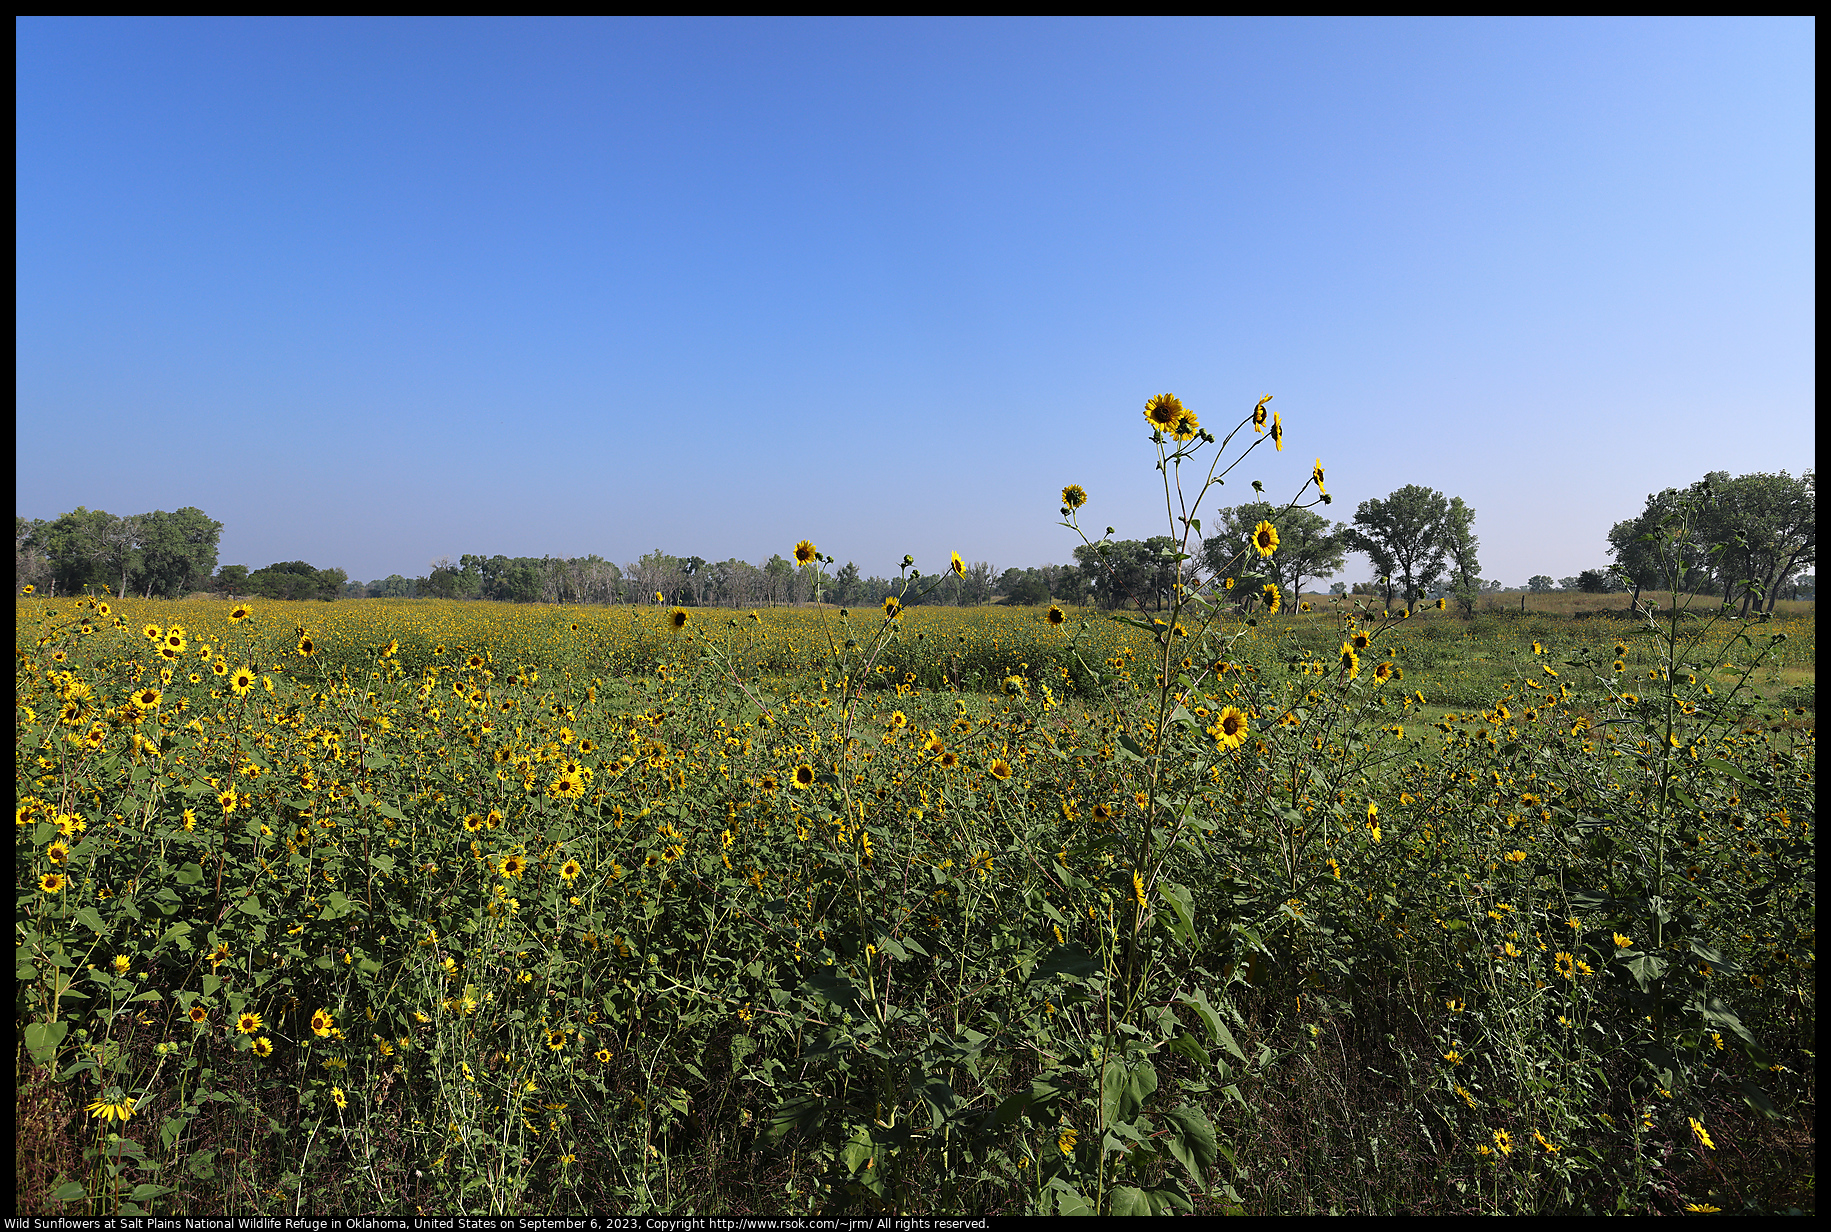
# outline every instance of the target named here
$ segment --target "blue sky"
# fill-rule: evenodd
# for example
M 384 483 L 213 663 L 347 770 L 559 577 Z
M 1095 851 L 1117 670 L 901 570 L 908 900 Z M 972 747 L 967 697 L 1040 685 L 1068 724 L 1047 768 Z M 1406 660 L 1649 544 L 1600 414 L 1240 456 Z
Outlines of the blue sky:
M 1211 427 L 1228 427 L 1269 391 L 1288 428 L 1283 455 L 1254 454 L 1224 495 L 1292 494 L 1320 454 L 1338 518 L 1408 482 L 1462 496 L 1476 509 L 1484 575 L 1513 584 L 1605 563 L 1607 529 L 1657 491 L 1718 471 L 1799 470 L 1814 464 L 1812 21 L 355 21 L 30 19 L 17 22 L 17 512 L 47 518 L 79 505 L 123 513 L 196 504 L 224 523 L 223 563 L 304 559 L 364 578 L 421 573 L 441 554 L 602 555 L 622 564 L 651 549 L 757 562 L 805 537 L 868 573 L 892 573 L 905 551 L 931 572 L 954 550 L 1001 567 L 1067 560 L 1076 541 L 1054 523 L 1064 482 L 1088 488 L 1087 523 L 1138 538 L 1164 529 L 1143 401 L 1172 390 Z

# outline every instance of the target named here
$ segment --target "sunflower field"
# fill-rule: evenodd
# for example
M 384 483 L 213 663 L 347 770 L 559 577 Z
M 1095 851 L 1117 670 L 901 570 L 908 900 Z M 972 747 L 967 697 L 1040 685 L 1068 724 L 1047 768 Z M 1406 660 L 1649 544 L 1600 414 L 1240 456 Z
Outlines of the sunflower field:
M 17 1208 L 59 1214 L 698 1213 L 1652 1212 L 1811 1209 L 1815 1030 L 1813 623 L 1809 611 L 1766 621 L 1672 603 L 1621 622 L 1375 610 L 1352 598 L 1251 616 L 1191 582 L 1164 612 L 938 608 L 714 610 L 544 607 L 411 600 L 248 604 L 22 597 L 16 607 Z M 1263 403 L 1220 441 L 1172 398 L 1146 409 L 1179 542 L 1201 528 L 1180 476 L 1284 439 Z M 1088 494 L 1070 485 L 1062 517 L 1073 534 Z

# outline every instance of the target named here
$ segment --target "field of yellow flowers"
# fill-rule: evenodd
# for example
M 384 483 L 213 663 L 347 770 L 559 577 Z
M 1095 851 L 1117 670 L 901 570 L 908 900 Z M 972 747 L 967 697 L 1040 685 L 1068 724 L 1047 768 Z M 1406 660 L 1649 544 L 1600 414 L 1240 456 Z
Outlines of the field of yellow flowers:
M 1253 618 L 1191 588 L 1163 613 L 901 607 L 741 612 L 386 602 L 247 605 L 24 598 L 16 606 L 17 1207 L 66 1214 L 728 1212 L 1666 1211 L 1810 1208 L 1815 1020 L 1814 725 L 1793 681 L 1813 663 L 1811 617 L 1736 622 L 1723 612 L 1590 622 L 1324 606 Z M 1215 440 L 1153 398 L 1154 440 L 1167 477 Z

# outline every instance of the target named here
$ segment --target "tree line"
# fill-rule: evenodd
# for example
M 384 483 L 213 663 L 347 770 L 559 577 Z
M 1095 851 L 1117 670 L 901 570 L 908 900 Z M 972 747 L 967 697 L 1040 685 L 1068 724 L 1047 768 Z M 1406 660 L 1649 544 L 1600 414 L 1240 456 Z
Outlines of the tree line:
M 1383 498 L 1363 500 L 1350 520 L 1334 524 L 1311 508 L 1279 507 L 1261 499 L 1218 510 L 1192 559 L 1182 560 L 1173 539 L 1105 540 L 1075 548 L 1073 564 L 1003 569 L 984 561 L 926 576 L 910 565 L 900 577 L 865 576 L 852 561 L 820 578 L 777 553 L 760 564 L 651 552 L 624 566 L 594 554 L 575 558 L 466 555 L 435 559 L 424 576 L 393 575 L 365 583 L 303 561 L 216 567 L 222 524 L 193 507 L 121 517 L 81 507 L 50 521 L 17 518 L 16 583 L 56 593 L 100 592 L 176 598 L 197 591 L 272 598 L 414 597 L 567 604 L 650 603 L 744 608 L 812 602 L 865 606 L 897 593 L 906 604 L 1065 603 L 1161 610 L 1178 580 L 1231 593 L 1243 606 L 1264 601 L 1268 586 L 1283 600 L 1343 571 L 1349 551 L 1364 554 L 1374 574 L 1352 590 L 1382 597 L 1388 607 L 1410 606 L 1427 597 L 1451 597 L 1468 612 L 1481 594 L 1501 590 L 1500 582 L 1481 579 L 1472 506 L 1422 485 L 1404 485 Z M 1815 564 L 1815 475 L 1809 468 L 1802 476 L 1712 472 L 1696 484 L 1649 495 L 1642 513 L 1614 525 L 1607 537 L 1613 562 L 1558 581 L 1536 574 L 1526 589 L 1602 593 L 1675 588 L 1657 548 L 1685 509 L 1680 556 L 1688 571 L 1675 587 L 1769 610 L 1778 598 L 1813 590 L 1807 571 Z M 1254 548 L 1255 530 L 1267 522 L 1276 530 L 1277 550 L 1266 558 Z

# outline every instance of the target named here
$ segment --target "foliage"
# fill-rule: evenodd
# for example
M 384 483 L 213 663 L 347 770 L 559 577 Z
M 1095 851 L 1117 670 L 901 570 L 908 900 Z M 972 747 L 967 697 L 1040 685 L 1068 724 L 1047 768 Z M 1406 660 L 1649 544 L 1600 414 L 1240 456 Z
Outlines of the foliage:
M 1242 1211 L 1632 1212 L 1796 1201 L 1803 1150 L 1766 1127 L 1810 1123 L 1815 1022 L 1813 728 L 1756 701 L 1812 657 L 1810 620 L 1743 622 L 1714 605 L 1609 624 L 1377 608 L 1342 596 L 1319 611 L 1246 615 L 1191 573 L 1203 510 L 1182 492 L 1185 466 L 1203 485 L 1282 430 L 1261 405 L 1219 440 L 1154 398 L 1167 528 L 1161 613 L 922 607 L 954 578 L 899 571 L 893 604 L 718 615 L 671 605 L 561 610 L 404 599 L 316 605 L 22 599 L 16 644 L 16 915 L 23 1159 L 43 1162 L 20 1206 L 68 1214 L 442 1212 L 1144 1213 Z M 810 544 L 795 583 L 816 592 L 832 581 Z M 1105 538 L 1082 545 L 1095 568 L 1116 557 Z
M 1474 540 L 1467 535 L 1474 514 L 1458 501 L 1454 515 L 1449 501 L 1439 492 L 1417 485 L 1404 485 L 1385 498 L 1364 500 L 1343 533 L 1346 546 L 1369 556 L 1377 573 L 1396 589 L 1397 602 L 1406 607 L 1434 588 L 1446 573 L 1451 543 L 1461 543 L 1469 565 L 1474 566 Z M 1394 606 L 1394 593 L 1388 592 L 1387 605 Z M 1467 576 L 1476 576 L 1476 569 L 1471 566 Z
M 1225 577 L 1249 567 L 1261 569 L 1294 599 L 1301 593 L 1304 580 L 1331 577 L 1345 566 L 1346 545 L 1339 530 L 1313 510 L 1299 507 L 1277 508 L 1269 502 L 1256 501 L 1218 511 L 1219 532 L 1202 542 L 1202 561 L 1209 574 Z M 1273 525 L 1279 537 L 1276 555 L 1263 561 L 1248 549 L 1255 529 L 1262 521 Z
M 1650 495 L 1640 516 L 1615 524 L 1608 536 L 1617 569 L 1637 590 L 1648 587 L 1673 588 L 1673 570 L 1681 570 L 1695 588 L 1720 591 L 1726 599 L 1739 594 L 1745 616 L 1752 606 L 1769 612 L 1793 577 L 1816 563 L 1815 474 L 1810 468 L 1797 480 L 1785 472 L 1732 477 L 1726 472 L 1713 472 L 1688 489 L 1669 489 Z M 1692 510 L 1679 531 L 1673 529 L 1680 509 Z

